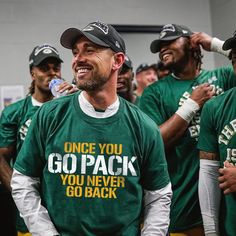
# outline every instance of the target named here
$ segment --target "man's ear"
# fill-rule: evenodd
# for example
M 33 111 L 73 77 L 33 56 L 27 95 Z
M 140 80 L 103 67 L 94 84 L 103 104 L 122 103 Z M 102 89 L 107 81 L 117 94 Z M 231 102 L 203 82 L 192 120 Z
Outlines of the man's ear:
M 35 80 L 35 72 L 34 74 L 33 70 L 30 71 L 31 79 L 34 80 Z
M 114 55 L 114 60 L 113 69 L 116 70 L 117 70 L 122 67 L 123 64 L 125 60 L 125 55 L 121 52 L 119 52 Z

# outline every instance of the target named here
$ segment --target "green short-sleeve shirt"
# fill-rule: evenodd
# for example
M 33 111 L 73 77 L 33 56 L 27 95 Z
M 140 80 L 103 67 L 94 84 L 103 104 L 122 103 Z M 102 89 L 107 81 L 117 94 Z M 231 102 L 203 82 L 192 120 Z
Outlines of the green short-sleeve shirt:
M 170 217 L 170 232 L 177 232 L 189 229 L 201 224 L 202 223 L 200 208 L 198 198 L 198 185 L 199 163 L 199 156 L 197 148 L 197 141 L 199 136 L 200 126 L 200 120 L 201 110 L 193 117 L 185 133 L 171 152 L 166 155 L 169 173 L 171 180 L 173 193 Z M 209 83 L 215 88 L 216 96 L 236 85 L 236 78 L 232 66 L 219 68 L 211 71 L 203 70 L 194 80 L 181 80 L 171 75 L 169 75 L 149 86 L 145 89 L 140 101 L 139 107 L 156 122 L 157 125 L 161 125 L 170 118 L 190 95 L 197 86 L 204 83 Z
M 202 112 L 201 119 L 201 127 L 199 140 L 198 147 L 201 150 L 206 152 L 217 153 L 219 154 L 221 166 L 222 167 L 225 160 L 226 160 L 235 165 L 236 163 L 236 88 L 233 88 L 221 95 L 207 102 L 204 107 Z M 219 219 L 221 235 L 225 235 L 228 236 L 232 235 L 236 235 L 236 228 L 235 224 L 236 212 L 236 193 L 232 193 L 228 195 L 222 194 L 222 198 L 220 212 L 220 221 Z
M 96 119 L 85 114 L 81 109 L 78 102 L 78 93 L 47 103 L 38 111 L 33 120 L 24 144 L 17 158 L 14 168 L 26 175 L 41 178 L 41 192 L 42 202 L 48 210 L 50 216 L 61 236 L 88 235 L 113 235 L 134 236 L 139 235 L 139 227 L 143 193 L 143 189 L 150 190 L 157 190 L 163 188 L 169 183 L 169 179 L 161 136 L 156 124 L 136 106 L 120 98 L 120 107 L 116 114 L 108 118 Z

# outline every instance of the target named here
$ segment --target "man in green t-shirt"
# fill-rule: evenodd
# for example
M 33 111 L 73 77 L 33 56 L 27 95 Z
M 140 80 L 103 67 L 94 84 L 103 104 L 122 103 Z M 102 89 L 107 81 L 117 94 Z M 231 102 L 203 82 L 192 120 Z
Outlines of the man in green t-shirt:
M 228 185 L 228 181 L 235 180 L 235 176 L 233 179 L 229 178 L 229 173 L 235 172 L 236 158 L 236 86 L 221 95 L 208 101 L 203 108 L 202 113 L 200 127 L 201 127 L 200 132 L 198 147 L 200 150 L 200 164 L 199 187 L 199 197 L 205 232 L 206 235 L 218 235 L 231 236 L 236 235 L 236 227 L 235 223 L 236 213 L 236 193 L 231 191 L 232 184 Z M 235 74 L 236 74 L 236 31 L 234 36 L 226 40 L 223 46 L 223 50 L 231 50 L 230 55 Z M 221 191 L 220 187 L 224 190 L 225 196 Z M 218 178 L 222 184 L 219 186 Z M 219 168 L 221 168 L 219 173 Z
M 165 67 L 171 71 L 169 75 L 151 85 L 145 89 L 140 101 L 140 108 L 153 119 L 160 128 L 165 147 L 169 173 L 172 185 L 173 193 L 170 216 L 170 226 L 169 231 L 171 235 L 175 235 L 199 236 L 204 235 L 198 196 L 199 157 L 197 147 L 197 141 L 199 133 L 201 106 L 214 95 L 217 95 L 236 85 L 236 79 L 232 67 L 227 67 L 209 71 L 201 68 L 202 61 L 201 60 L 202 56 L 200 46 L 206 50 L 217 51 L 224 53 L 221 49 L 223 42 L 204 33 L 194 33 L 186 27 L 174 24 L 168 24 L 163 27 L 158 39 L 151 42 L 151 51 L 155 53 L 159 52 L 159 57 Z
M 33 235 L 45 235 L 77 236 L 85 235 L 94 236 L 103 235 L 132 236 L 145 235 L 166 235 L 169 223 L 169 210 L 172 192 L 164 152 L 163 142 L 158 129 L 152 120 L 135 106 L 127 101 L 117 96 L 117 76 L 125 58 L 125 43 L 119 34 L 111 25 L 100 22 L 92 22 L 82 29 L 70 28 L 63 32 L 60 43 L 66 48 L 71 49 L 73 54 L 72 67 L 76 82 L 80 92 L 50 102 L 41 107 L 35 115 L 24 143 L 15 163 L 11 184 L 13 197 L 26 223 Z M 24 180 L 24 187 L 20 184 Z M 142 230 L 139 228 L 142 222 Z
M 56 48 L 48 44 L 44 44 L 35 47 L 31 53 L 29 59 L 29 66 L 32 82 L 29 91 L 29 96 L 21 100 L 6 107 L 2 112 L 0 120 L 0 178 L 1 182 L 0 187 L 0 195 L 2 207 L 1 210 L 2 217 L 0 233 L 2 235 L 15 236 L 16 232 L 11 233 L 8 229 L 4 230 L 10 223 L 12 228 L 16 228 L 13 221 L 15 217 L 15 212 L 11 210 L 13 203 L 10 192 L 11 192 L 10 182 L 12 174 L 12 168 L 10 163 L 14 163 L 17 155 L 23 143 L 33 116 L 40 106 L 53 98 L 52 94 L 48 86 L 50 81 L 55 77 L 61 77 L 61 65 L 62 61 Z M 26 235 L 27 229 L 20 217 L 17 217 L 17 227 L 18 235 Z M 64 91 L 73 87 L 65 82 L 61 86 L 61 90 Z

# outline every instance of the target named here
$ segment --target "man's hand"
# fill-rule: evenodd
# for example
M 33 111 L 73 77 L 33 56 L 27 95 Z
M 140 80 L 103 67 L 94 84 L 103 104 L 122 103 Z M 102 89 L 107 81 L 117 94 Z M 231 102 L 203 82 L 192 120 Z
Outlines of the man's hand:
M 207 51 L 211 51 L 211 47 L 212 37 L 209 35 L 203 32 L 195 32 L 191 37 L 191 46 L 194 48 L 196 48 L 200 46 L 205 50 Z
M 67 94 L 72 94 L 78 91 L 79 90 L 76 86 L 65 81 L 59 85 L 59 90 L 57 90 L 61 93 L 65 92 L 66 90 L 67 92 Z
M 220 183 L 219 186 L 220 188 L 224 190 L 224 194 L 228 194 L 234 192 L 236 192 L 236 167 L 228 162 L 227 160 L 224 164 L 224 168 L 220 168 L 219 171 L 219 172 L 221 175 L 218 179 Z
M 209 99 L 215 95 L 214 87 L 212 86 L 208 83 L 205 83 L 200 85 L 195 89 L 193 90 L 191 95 L 190 98 L 196 102 L 201 107 L 203 106 L 205 102 L 209 100 Z

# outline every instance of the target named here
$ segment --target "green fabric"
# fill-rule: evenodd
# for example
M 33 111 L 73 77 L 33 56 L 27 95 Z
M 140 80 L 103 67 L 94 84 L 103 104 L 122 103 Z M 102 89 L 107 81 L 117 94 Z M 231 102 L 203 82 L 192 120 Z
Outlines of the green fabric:
M 206 152 L 219 153 L 221 166 L 222 167 L 225 160 L 227 160 L 231 163 L 235 165 L 236 163 L 236 88 L 234 88 L 221 95 L 207 102 L 204 107 L 202 112 L 201 121 L 201 129 L 198 146 L 199 149 Z M 230 236 L 236 235 L 236 227 L 235 223 L 236 213 L 236 193 L 231 194 L 227 195 L 222 194 L 221 208 L 220 217 L 219 224 L 220 222 L 221 235 Z
M 38 112 L 33 120 L 24 144 L 20 152 L 14 167 L 22 173 L 29 176 L 41 178 L 41 195 L 43 203 L 48 210 L 50 216 L 61 236 L 89 235 L 111 235 L 134 236 L 139 235 L 139 227 L 143 193 L 142 189 L 151 190 L 161 189 L 169 183 L 169 179 L 162 141 L 159 130 L 154 122 L 134 105 L 120 98 L 120 107 L 116 114 L 108 118 L 98 119 L 90 117 L 83 113 L 78 102 L 78 93 L 46 103 Z
M 194 117 L 184 135 L 173 149 L 173 151 L 167 154 L 167 160 L 169 173 L 171 180 L 173 192 L 170 219 L 170 232 L 176 232 L 189 229 L 195 226 L 202 224 L 200 209 L 198 198 L 198 183 L 199 161 L 199 156 L 197 148 L 197 140 L 199 135 L 200 119 L 200 110 Z M 188 98 L 194 88 L 203 83 L 207 82 L 215 86 L 217 95 L 235 86 L 236 84 L 236 80 L 232 66 L 209 71 L 203 70 L 198 77 L 193 80 L 179 80 L 170 75 L 156 82 L 145 89 L 140 101 L 139 107 L 154 120 L 156 124 L 160 125 L 170 118 L 177 110 L 184 100 Z
M 2 112 L 0 122 L 0 147 L 7 147 L 16 145 L 17 150 L 15 151 L 18 153 L 23 143 L 29 127 L 32 117 L 38 109 L 38 106 L 33 106 L 31 100 L 31 96 L 28 97 L 10 105 L 5 108 Z M 22 218 L 17 214 L 17 230 L 23 232 L 28 232 L 27 228 Z M 13 161 L 15 163 L 15 156 Z

